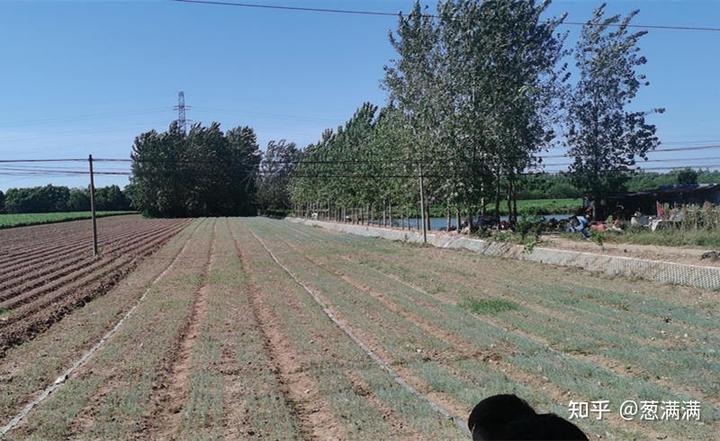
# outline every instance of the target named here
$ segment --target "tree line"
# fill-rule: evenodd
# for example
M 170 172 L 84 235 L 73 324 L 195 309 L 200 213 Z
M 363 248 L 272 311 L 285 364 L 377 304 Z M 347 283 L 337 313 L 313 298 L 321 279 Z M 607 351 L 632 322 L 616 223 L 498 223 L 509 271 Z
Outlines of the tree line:
M 289 166 L 291 200 L 297 212 L 323 211 L 335 217 L 375 217 L 377 213 L 416 213 L 420 198 L 472 223 L 473 215 L 485 215 L 488 206 L 496 214 L 504 203 L 513 221 L 517 218 L 517 198 L 522 194 L 528 173 L 542 171 L 544 151 L 566 144 L 571 163 L 567 179 L 559 188 L 569 194 L 573 190 L 596 197 L 625 189 L 638 161 L 659 145 L 655 126 L 646 121 L 646 116 L 664 109 L 628 110 L 640 88 L 650 84 L 638 68 L 647 62 L 637 44 L 646 31 L 633 32 L 630 25 L 637 11 L 624 16 L 606 14 L 605 5 L 599 6 L 584 26 L 575 48 L 566 48 L 567 33 L 558 30 L 566 16 L 544 18 L 551 1 L 513 0 L 442 0 L 431 17 L 418 2 L 409 14 L 400 16 L 397 29 L 389 35 L 397 57 L 386 66 L 383 86 L 389 93 L 388 104 L 381 108 L 365 102 L 343 126 L 324 132 L 319 141 L 304 149 L 301 161 Z M 574 59 L 576 73 L 571 75 L 567 60 Z
M 47 185 L 43 186 L 24 188 L 9 188 L 6 193 L 0 192 L 0 212 L 11 213 L 38 213 L 55 212 L 90 211 L 90 199 L 89 190 L 85 188 L 70 188 L 63 186 Z M 108 211 L 124 211 L 131 210 L 131 204 L 125 192 L 116 185 L 97 188 L 95 192 L 95 202 L 97 210 Z
M 166 132 L 149 131 L 136 137 L 131 155 L 132 163 L 132 173 L 127 191 L 134 207 L 147 215 L 157 217 L 178 217 L 252 215 L 256 214 L 255 201 L 259 166 L 261 155 L 254 130 L 249 127 L 236 127 L 223 132 L 217 122 L 204 127 L 200 124 L 194 124 L 187 133 L 176 123 L 172 123 Z
M 296 144 L 285 140 L 277 141 L 272 140 L 268 144 L 261 161 L 256 182 L 256 193 L 249 203 L 262 213 L 281 216 L 290 213 L 292 206 L 292 196 L 290 192 L 290 173 L 294 168 L 294 164 L 301 160 L 303 152 Z M 9 202 L 6 207 L 6 195 L 0 190 L 0 213 L 26 213 L 76 211 L 88 211 L 90 207 L 89 190 L 82 188 L 49 185 L 27 188 L 11 188 L 7 192 Z M 571 183 L 569 176 L 561 174 L 539 174 L 523 176 L 519 184 L 518 196 L 519 200 L 538 199 L 562 199 L 583 197 L 583 193 Z M 645 172 L 633 174 L 627 182 L 627 191 L 642 191 L 675 184 L 715 183 L 720 182 L 720 171 L 679 169 L 665 173 Z M 143 210 L 132 202 L 127 192 L 116 185 L 96 188 L 96 204 L 98 210 L 110 211 Z

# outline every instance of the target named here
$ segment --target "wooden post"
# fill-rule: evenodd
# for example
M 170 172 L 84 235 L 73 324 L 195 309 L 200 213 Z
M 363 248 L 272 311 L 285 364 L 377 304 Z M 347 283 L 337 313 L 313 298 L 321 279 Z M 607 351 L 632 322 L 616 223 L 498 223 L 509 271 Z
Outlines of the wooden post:
M 424 178 L 422 170 L 422 165 L 419 166 L 420 182 L 420 205 L 422 220 L 423 243 L 427 243 L 427 225 L 425 205 L 424 186 Z
M 94 174 L 93 172 L 93 160 L 92 155 L 89 155 L 88 162 L 89 160 L 90 186 L 90 202 L 92 225 L 93 247 L 93 255 L 96 256 L 98 255 L 97 224 L 96 223 L 95 198 Z

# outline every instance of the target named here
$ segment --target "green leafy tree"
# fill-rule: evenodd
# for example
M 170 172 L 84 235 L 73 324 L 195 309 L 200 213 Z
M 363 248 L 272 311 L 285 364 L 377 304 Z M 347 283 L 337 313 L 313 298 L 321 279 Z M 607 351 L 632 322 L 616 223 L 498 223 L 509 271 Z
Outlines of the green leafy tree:
M 96 189 L 95 196 L 96 209 L 104 211 L 125 211 L 130 209 L 130 204 L 128 198 L 120 188 L 116 185 L 110 185 L 112 186 L 103 187 Z M 71 191 L 71 200 L 73 194 Z
M 89 193 L 86 189 L 80 188 L 74 188 L 70 190 L 67 205 L 69 211 L 86 211 L 90 210 L 90 202 Z
M 389 37 L 399 57 L 386 67 L 385 86 L 390 91 L 390 100 L 404 115 L 412 134 L 406 149 L 431 178 L 427 182 L 429 201 L 444 202 L 448 208 L 464 206 L 469 216 L 485 205 L 484 200 L 493 192 L 498 203 L 506 195 L 509 201 L 516 198 L 519 178 L 525 169 L 537 162 L 536 154 L 549 146 L 555 137 L 552 127 L 558 123 L 557 110 L 560 106 L 561 84 L 567 75 L 565 66 L 558 66 L 563 54 L 564 36 L 556 32 L 563 18 L 541 19 L 550 2 L 499 0 L 489 1 L 469 0 L 449 0 L 438 3 L 439 20 L 434 21 L 424 13 L 418 2 L 408 17 L 401 17 L 397 31 Z
M 647 31 L 632 32 L 629 25 L 638 12 L 637 10 L 623 18 L 618 15 L 606 17 L 604 4 L 595 10 L 592 17 L 583 28 L 575 52 L 576 63 L 580 76 L 571 96 L 567 121 L 567 139 L 570 146 L 569 154 L 574 159 L 570 169 L 576 186 L 596 199 L 600 199 L 602 195 L 623 190 L 628 179 L 628 173 L 634 170 L 637 158 L 646 159 L 647 153 L 659 145 L 655 126 L 646 121 L 647 114 L 656 112 L 661 113 L 665 109 L 655 109 L 649 112 L 627 110 L 628 105 L 632 103 L 641 87 L 650 85 L 644 74 L 637 73 L 636 69 L 648 61 L 640 53 L 638 41 Z
M 564 53 L 563 44 L 565 35 L 558 33 L 557 28 L 565 17 L 541 19 L 551 2 L 499 0 L 490 1 L 464 0 L 450 0 L 439 4 L 442 40 L 449 68 L 445 77 L 450 86 L 446 88 L 453 96 L 450 102 L 457 103 L 450 114 L 454 120 L 455 138 L 462 140 L 458 164 L 464 166 L 463 187 L 466 193 L 465 202 L 476 205 L 486 197 L 494 183 L 496 208 L 502 196 L 501 187 L 506 186 L 505 195 L 509 202 L 516 200 L 521 173 L 537 161 L 536 155 L 551 144 L 555 136 L 552 126 L 557 124 L 563 83 L 567 76 L 566 67 L 559 64 Z M 509 212 L 516 218 L 516 206 Z
M 5 196 L 5 208 L 8 213 L 29 213 L 60 212 L 68 210 L 68 202 L 70 191 L 66 186 L 60 186 L 47 185 L 42 187 L 22 188 L 12 188 L 8 190 Z
M 257 185 L 257 200 L 259 208 L 264 212 L 275 211 L 287 211 L 292 207 L 290 197 L 290 174 L 302 157 L 302 153 L 294 143 L 283 140 L 277 141 L 271 140 L 267 146 L 260 164 L 260 172 Z
M 687 168 L 677 171 L 677 184 L 698 184 L 698 174 L 695 170 Z
M 206 128 L 196 123 L 186 135 L 174 122 L 167 132 L 161 133 L 154 131 L 144 133 L 136 138 L 131 156 L 133 160 L 131 181 L 128 191 L 134 207 L 151 216 L 169 217 L 255 214 L 255 182 L 261 157 L 254 131 L 248 127 L 238 127 L 223 133 L 216 122 Z
M 417 1 L 408 16 L 400 16 L 397 31 L 389 35 L 391 44 L 397 53 L 397 58 L 385 67 L 384 87 L 389 91 L 391 104 L 398 109 L 404 117 L 403 121 L 411 135 L 406 144 L 397 146 L 395 158 L 412 161 L 413 169 L 407 171 L 415 175 L 435 176 L 438 169 L 447 167 L 447 144 L 443 142 L 449 133 L 443 130 L 448 122 L 447 116 L 451 114 L 447 109 L 449 96 L 445 92 L 446 81 L 442 78 L 446 68 L 445 57 L 441 52 L 439 28 L 428 14 L 424 13 L 421 4 Z M 448 183 L 442 179 L 430 178 L 425 181 L 426 193 L 430 199 L 439 198 L 439 191 Z

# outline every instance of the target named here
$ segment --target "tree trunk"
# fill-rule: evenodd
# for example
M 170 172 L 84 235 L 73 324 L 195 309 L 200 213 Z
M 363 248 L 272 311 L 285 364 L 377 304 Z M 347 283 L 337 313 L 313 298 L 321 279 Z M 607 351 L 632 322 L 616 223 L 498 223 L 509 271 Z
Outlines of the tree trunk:
M 446 231 L 448 231 L 449 232 L 451 228 L 451 215 L 449 203 L 448 204 L 446 208 Z
M 496 190 L 495 195 L 495 215 L 499 220 L 500 215 L 500 211 L 499 213 L 500 208 L 501 188 L 500 178 L 498 176 L 497 178 Z
M 426 224 L 426 231 L 430 231 L 431 229 L 430 209 L 430 208 L 429 204 L 426 204 L 426 212 L 425 216 Z
M 509 220 L 510 223 L 513 224 L 515 223 L 515 219 L 513 217 L 512 207 L 511 196 L 511 185 L 509 182 L 507 192 L 507 204 Z

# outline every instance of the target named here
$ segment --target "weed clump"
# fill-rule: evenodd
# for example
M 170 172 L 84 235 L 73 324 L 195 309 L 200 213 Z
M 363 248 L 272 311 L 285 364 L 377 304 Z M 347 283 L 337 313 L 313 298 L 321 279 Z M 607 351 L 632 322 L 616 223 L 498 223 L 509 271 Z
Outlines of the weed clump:
M 502 299 L 473 299 L 467 298 L 459 305 L 462 307 L 469 310 L 474 313 L 481 314 L 495 314 L 506 311 L 517 310 L 518 306 L 514 303 L 510 301 Z

